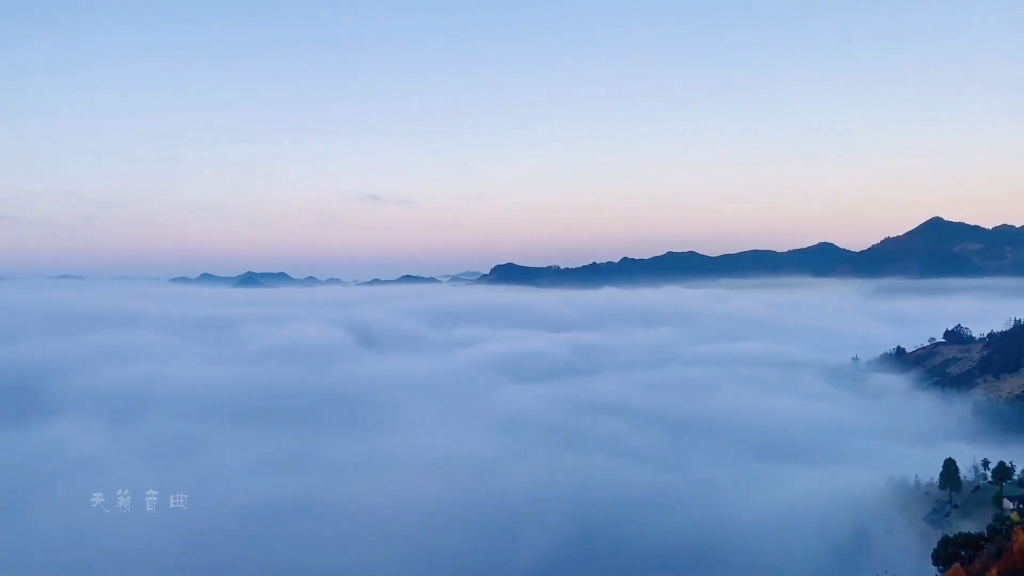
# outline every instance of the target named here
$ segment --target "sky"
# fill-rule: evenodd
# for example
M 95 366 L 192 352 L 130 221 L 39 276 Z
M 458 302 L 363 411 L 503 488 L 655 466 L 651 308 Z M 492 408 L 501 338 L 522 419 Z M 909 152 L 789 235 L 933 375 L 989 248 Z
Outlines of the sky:
M 579 291 L 439 286 L 257 291 L 205 290 L 160 282 L 12 280 L 0 283 L 0 509 L 0 572 L 14 576 L 231 574 L 525 576 L 668 576 L 684 574 L 803 576 L 931 575 L 930 552 L 939 536 L 921 521 L 937 497 L 912 488 L 911 478 L 935 478 L 945 457 L 955 457 L 966 474 L 973 459 L 1020 460 L 1022 438 L 990 427 L 963 401 L 913 386 L 895 375 L 863 373 L 848 360 L 854 353 L 866 359 L 899 343 L 910 348 L 956 323 L 986 332 L 1024 305 L 1020 280 L 908 282 L 811 281 L 722 282 L 663 288 Z M 146 512 L 146 491 L 157 491 L 154 511 Z M 118 505 L 117 491 L 131 495 L 130 510 Z M 187 496 L 183 508 L 171 508 L 171 494 Z
M 690 249 L 715 254 L 754 248 L 788 249 L 827 240 L 857 250 L 936 215 L 983 225 L 1024 224 L 1024 34 L 1024 4 L 1016 1 L 775 2 L 446 2 L 179 1 L 169 2 L 38 2 L 6 2 L 0 13 L 0 274 L 52 273 L 173 275 L 271 270 L 355 279 L 411 273 L 440 275 L 507 262 L 572 265 Z

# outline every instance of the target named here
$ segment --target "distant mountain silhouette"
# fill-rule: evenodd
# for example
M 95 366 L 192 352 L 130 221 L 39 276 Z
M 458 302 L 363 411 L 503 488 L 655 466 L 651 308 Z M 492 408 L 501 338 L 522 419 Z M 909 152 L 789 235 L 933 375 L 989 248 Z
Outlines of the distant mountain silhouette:
M 248 289 L 255 288 L 276 288 L 276 286 L 270 285 L 263 282 L 256 276 L 251 275 L 249 276 L 244 276 L 232 285 L 233 288 L 244 288 Z
M 486 274 L 467 272 L 449 276 L 429 277 L 406 275 L 391 280 L 375 279 L 364 282 L 346 283 L 333 277 L 323 281 L 312 276 L 298 280 L 283 272 L 268 273 L 247 272 L 239 276 L 225 277 L 205 273 L 195 278 L 172 278 L 175 283 L 231 287 L 250 277 L 267 286 L 281 287 L 355 284 L 362 286 L 434 284 L 502 284 L 547 287 L 590 287 L 664 284 L 688 280 L 788 276 L 855 278 L 905 277 L 910 278 L 966 278 L 992 276 L 1024 276 L 1024 228 L 1005 224 L 990 229 L 934 217 L 900 236 L 888 237 L 864 250 L 851 251 L 827 242 L 788 251 L 754 250 L 718 256 L 709 256 L 694 252 L 672 252 L 646 259 L 623 258 L 616 262 L 593 263 L 575 268 L 523 266 L 511 263 L 495 266 Z
M 398 278 L 385 280 L 375 279 L 365 282 L 347 283 L 335 278 L 324 280 L 311 276 L 301 279 L 295 278 L 283 272 L 254 272 L 250 271 L 240 275 L 231 277 L 218 276 L 207 273 L 201 274 L 195 278 L 181 277 L 171 278 L 170 282 L 181 284 L 224 287 L 252 288 L 261 287 L 307 287 L 331 285 L 345 285 L 352 284 L 360 286 L 401 285 L 414 284 L 440 284 L 441 280 L 431 277 L 405 275 Z
M 330 285 L 340 285 L 344 283 L 340 280 L 335 278 L 321 280 L 312 276 L 301 279 L 294 278 L 283 272 L 250 272 L 232 277 L 225 277 L 204 273 L 195 278 L 179 277 L 169 279 L 172 283 L 230 287 L 256 287 L 260 286 L 273 287 L 296 287 Z
M 358 286 L 372 286 L 395 285 L 411 285 L 434 284 L 439 284 L 442 282 L 436 278 L 430 277 L 425 277 L 409 275 L 404 275 L 398 278 L 390 280 L 373 279 L 368 281 L 359 283 Z
M 475 283 L 521 285 L 551 287 L 589 287 L 670 283 L 683 280 L 777 276 L 843 277 L 858 278 L 902 277 L 917 278 L 1008 276 L 1024 276 L 1024 228 L 1004 224 L 990 229 L 936 217 L 899 236 L 886 238 L 863 251 L 850 251 L 826 242 L 804 248 L 787 251 L 754 250 L 712 257 L 694 252 L 672 252 L 646 259 L 623 258 L 617 262 L 593 263 L 575 268 L 522 266 L 512 263 L 495 266 Z
M 477 279 L 484 275 L 484 273 L 475 271 L 465 271 L 457 274 L 443 275 L 436 276 L 434 277 L 443 282 L 450 282 L 454 280 L 456 284 L 460 281 L 472 281 Z
M 468 279 L 464 277 L 460 276 L 450 276 L 447 280 L 443 281 L 447 284 L 471 284 L 475 283 L 475 279 Z

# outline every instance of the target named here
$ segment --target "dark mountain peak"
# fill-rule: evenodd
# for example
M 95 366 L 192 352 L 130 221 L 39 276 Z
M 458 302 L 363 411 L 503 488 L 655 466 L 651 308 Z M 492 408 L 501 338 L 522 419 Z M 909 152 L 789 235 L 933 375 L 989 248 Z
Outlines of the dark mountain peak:
M 637 262 L 655 261 L 668 262 L 678 262 L 700 260 L 712 258 L 712 257 L 693 251 L 686 251 L 682 252 L 674 251 L 668 251 L 663 254 L 646 259 L 636 259 Z
M 247 289 L 258 288 L 271 288 L 274 287 L 259 280 L 259 278 L 255 275 L 243 275 L 240 279 L 231 286 L 234 288 L 243 288 Z
M 912 252 L 916 253 L 952 250 L 966 243 L 979 244 L 983 245 L 994 241 L 993 231 L 981 226 L 947 220 L 940 217 L 933 217 L 907 232 L 898 236 L 888 237 L 868 248 L 865 252 L 877 251 L 881 250 L 886 251 Z
M 291 281 L 296 279 L 284 272 L 258 272 L 248 271 L 238 277 L 238 278 L 249 277 L 255 277 L 262 280 L 279 281 Z
M 936 216 L 927 220 L 913 229 L 903 235 L 922 234 L 950 234 L 983 231 L 988 230 L 983 227 L 962 222 L 949 220 Z
M 474 280 L 484 275 L 484 273 L 477 271 L 473 271 L 467 270 L 456 274 L 446 275 L 441 277 L 448 278 L 453 278 L 457 277 L 466 280 Z
M 832 252 L 848 252 L 848 250 L 844 249 L 833 243 L 829 242 L 820 242 L 813 245 L 796 250 L 809 251 Z
M 948 224 L 954 224 L 959 223 L 954 221 L 948 220 L 940 216 L 933 216 L 925 221 L 916 228 L 935 226 L 940 226 Z
M 297 279 L 284 272 L 255 272 L 251 270 L 237 276 L 226 277 L 203 273 L 193 279 L 185 277 L 172 278 L 170 281 L 175 283 L 213 286 L 259 287 L 256 283 L 268 287 L 287 287 L 291 286 L 302 287 L 315 286 L 340 283 L 340 281 L 330 282 L 322 281 L 312 275 L 302 279 Z
M 833 260 L 840 260 L 847 259 L 856 253 L 829 242 L 820 242 L 810 246 L 790 250 L 780 253 L 791 257 L 806 260 L 810 259 L 822 262 Z
M 398 278 L 389 280 L 384 280 L 377 278 L 357 284 L 361 286 L 404 285 L 433 284 L 440 284 L 441 281 L 433 277 L 426 277 L 411 275 L 403 275 Z
M 500 264 L 493 266 L 487 275 L 502 271 L 503 270 L 509 270 L 521 268 L 524 268 L 524 266 L 509 262 L 508 263 Z
M 976 225 L 951 221 L 936 217 L 899 236 L 887 238 L 861 253 L 863 261 L 873 276 L 895 273 L 918 277 L 973 277 L 1003 275 L 1024 276 L 1024 229 L 1009 225 L 997 226 L 991 229 Z

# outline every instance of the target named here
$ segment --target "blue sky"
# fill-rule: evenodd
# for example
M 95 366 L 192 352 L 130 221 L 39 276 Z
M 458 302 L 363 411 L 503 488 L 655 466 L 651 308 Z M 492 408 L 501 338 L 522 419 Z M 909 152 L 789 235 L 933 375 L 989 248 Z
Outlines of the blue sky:
M 0 26 L 0 273 L 62 272 L 171 275 L 261 269 L 355 278 L 411 273 L 438 274 L 506 262 L 565 265 L 690 249 L 717 254 L 755 247 L 784 249 L 827 240 L 856 249 L 936 215 L 983 224 L 1024 223 L 1024 4 L 1017 2 L 364 2 L 38 2 L 5 5 Z

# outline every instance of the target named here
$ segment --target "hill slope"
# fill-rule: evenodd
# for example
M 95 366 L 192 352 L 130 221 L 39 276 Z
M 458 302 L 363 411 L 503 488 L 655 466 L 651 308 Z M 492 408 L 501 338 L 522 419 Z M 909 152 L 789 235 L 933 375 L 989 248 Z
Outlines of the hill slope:
M 961 391 L 970 391 L 982 396 L 1001 400 L 1024 397 L 1024 321 L 1014 318 L 1007 329 L 1000 332 L 991 332 L 981 338 L 975 338 L 968 330 L 958 326 L 946 331 L 944 339 L 912 351 L 897 347 L 882 355 L 875 361 L 877 365 L 892 367 L 917 374 L 931 386 Z

